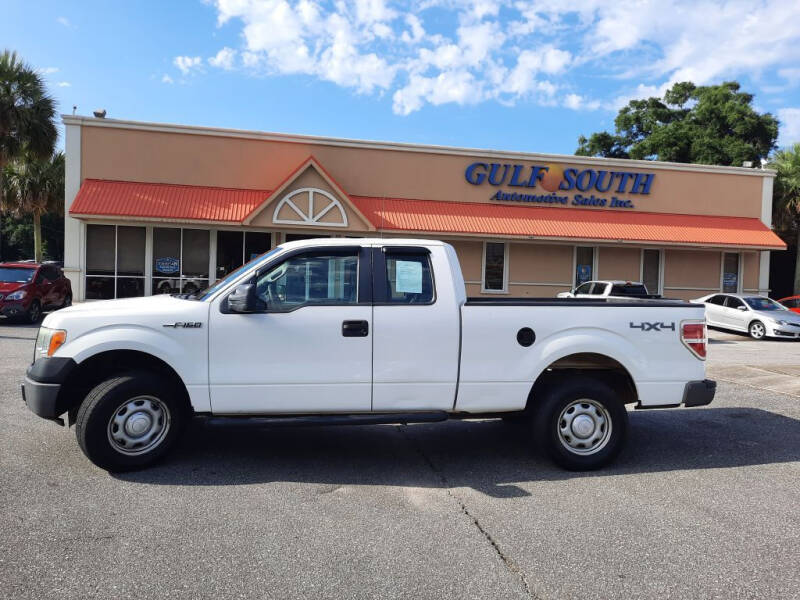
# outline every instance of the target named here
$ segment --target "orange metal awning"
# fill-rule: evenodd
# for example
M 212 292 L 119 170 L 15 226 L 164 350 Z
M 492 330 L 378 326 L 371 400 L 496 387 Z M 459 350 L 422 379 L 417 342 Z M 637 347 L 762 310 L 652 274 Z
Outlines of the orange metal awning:
M 134 218 L 224 222 L 239 223 L 270 194 L 269 190 L 251 190 L 167 184 L 85 179 L 70 209 L 70 215 L 75 216 L 127 217 Z
M 564 240 L 582 240 L 655 244 L 716 246 L 755 249 L 786 249 L 785 243 L 757 218 L 692 215 L 581 208 L 561 208 L 351 196 L 353 203 L 378 230 L 433 234 L 455 234 Z M 86 179 L 69 210 L 74 217 L 117 217 L 161 220 L 240 223 L 269 196 L 270 191 Z
M 375 198 L 352 196 L 353 201 L 378 229 L 447 234 L 470 234 L 506 237 L 522 237 L 589 240 L 736 247 L 759 249 L 786 249 L 786 244 L 757 218 L 693 215 L 578 208 L 564 208 L 517 206 L 494 204 Z

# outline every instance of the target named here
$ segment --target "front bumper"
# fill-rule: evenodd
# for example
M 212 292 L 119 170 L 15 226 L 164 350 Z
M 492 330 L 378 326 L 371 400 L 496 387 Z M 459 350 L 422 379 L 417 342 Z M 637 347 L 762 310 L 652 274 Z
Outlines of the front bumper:
M 21 387 L 22 398 L 32 412 L 43 418 L 52 420 L 61 421 L 58 417 L 67 411 L 69 399 L 60 393 L 63 383 L 78 364 L 71 358 L 52 357 L 48 358 L 41 358 L 31 365 L 27 370 L 24 382 Z
M 0 316 L 8 318 L 17 318 L 22 316 L 26 314 L 27 310 L 25 306 L 20 302 L 16 302 L 12 303 L 0 303 Z
M 706 379 L 701 381 L 692 381 L 687 383 L 685 387 L 682 401 L 683 405 L 687 407 L 704 406 L 710 404 L 714 397 L 716 389 L 716 381 Z

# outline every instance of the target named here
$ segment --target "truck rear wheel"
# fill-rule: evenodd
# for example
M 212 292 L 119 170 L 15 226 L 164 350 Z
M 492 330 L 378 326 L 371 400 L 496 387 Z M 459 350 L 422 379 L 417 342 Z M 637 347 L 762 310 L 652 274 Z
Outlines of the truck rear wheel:
M 613 389 L 601 381 L 587 377 L 579 377 L 550 387 L 537 409 L 533 424 L 535 440 L 538 447 L 556 463 L 565 469 L 578 471 L 597 469 L 611 462 L 623 447 L 627 434 L 628 418 L 625 406 Z
M 188 417 L 188 413 L 177 391 L 156 374 L 145 372 L 133 372 L 109 378 L 92 389 L 81 404 L 76 420 L 76 436 L 82 451 L 95 465 L 110 471 L 124 471 L 145 467 L 155 462 L 168 452 L 178 438 Z

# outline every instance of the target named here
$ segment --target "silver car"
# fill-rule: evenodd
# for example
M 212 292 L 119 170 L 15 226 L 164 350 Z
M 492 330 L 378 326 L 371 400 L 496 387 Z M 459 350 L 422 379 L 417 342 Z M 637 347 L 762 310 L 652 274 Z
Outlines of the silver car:
M 708 325 L 729 330 L 747 332 L 753 339 L 763 339 L 764 337 L 791 338 L 797 339 L 800 335 L 800 314 L 794 313 L 779 303 L 765 296 L 740 294 L 718 293 L 709 295 L 690 301 L 694 303 L 703 303 L 706 308 L 706 320 Z

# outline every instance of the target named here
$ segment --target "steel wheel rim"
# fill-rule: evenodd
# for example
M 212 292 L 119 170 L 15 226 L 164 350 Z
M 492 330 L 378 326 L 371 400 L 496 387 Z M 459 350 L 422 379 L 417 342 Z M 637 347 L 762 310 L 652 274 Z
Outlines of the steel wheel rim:
M 115 410 L 109 421 L 107 429 L 109 442 L 116 451 L 126 455 L 134 456 L 143 454 L 152 450 L 162 443 L 169 430 L 171 421 L 169 409 L 162 401 L 155 397 L 144 395 L 127 400 Z
M 590 399 L 579 399 L 570 403 L 561 411 L 556 426 L 559 441 L 571 453 L 585 456 L 595 454 L 604 448 L 609 442 L 612 430 L 612 419 L 608 410 L 600 403 Z
M 764 325 L 760 323 L 753 323 L 750 328 L 751 330 L 751 335 L 756 338 L 760 338 L 764 336 L 766 332 Z
M 39 315 L 39 310 L 40 312 L 39 306 L 37 303 L 33 303 L 30 310 L 30 316 L 31 320 L 37 320 Z

